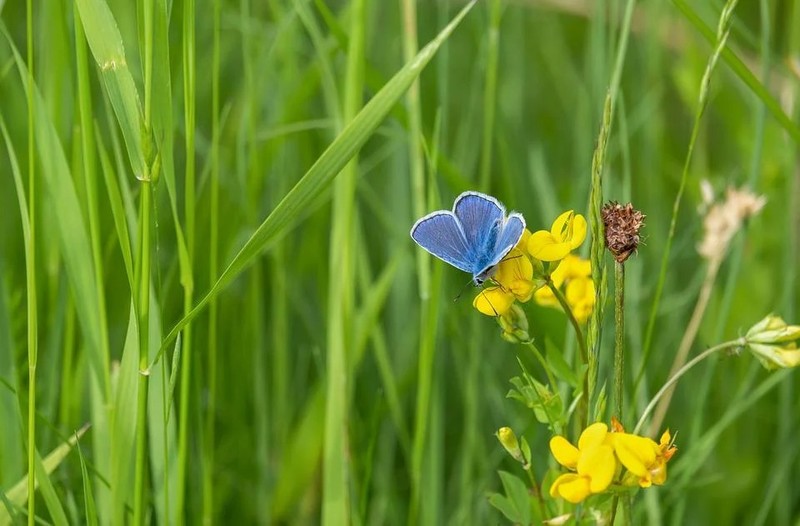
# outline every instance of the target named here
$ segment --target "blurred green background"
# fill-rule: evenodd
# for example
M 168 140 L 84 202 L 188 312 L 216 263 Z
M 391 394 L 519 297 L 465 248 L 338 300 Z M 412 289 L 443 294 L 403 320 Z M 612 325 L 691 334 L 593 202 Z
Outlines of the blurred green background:
M 449 206 L 467 188 L 490 193 L 524 216 L 531 230 L 547 228 L 558 213 L 571 208 L 587 215 L 592 155 L 619 40 L 625 1 L 481 0 L 464 18 L 419 77 L 418 104 L 403 96 L 333 186 L 318 185 L 303 206 L 286 212 L 286 226 L 217 297 L 214 314 L 205 307 L 191 323 L 192 339 L 177 356 L 171 342 L 151 379 L 148 508 L 152 523 L 335 524 L 336 510 L 349 509 L 348 520 L 356 524 L 496 524 L 507 520 L 487 503 L 487 492 L 501 490 L 497 470 L 519 471 L 492 434 L 509 424 L 530 441 L 540 477 L 553 462 L 546 446 L 551 434 L 524 406 L 506 398 L 520 349 L 502 340 L 496 322 L 472 309 L 470 287 L 454 302 L 470 277 L 421 253 L 407 233 L 418 215 Z M 175 219 L 188 237 L 195 305 L 251 235 L 369 99 L 467 4 L 456 0 L 398 1 L 252 0 L 200 2 L 191 28 L 184 1 L 153 3 L 169 24 L 155 41 L 154 119 L 172 119 L 152 134 L 155 151 L 175 150 L 153 188 L 150 355 L 187 310 Z M 728 185 L 745 185 L 767 197 L 767 206 L 739 233 L 721 270 L 693 352 L 735 337 L 771 311 L 798 322 L 798 136 L 792 137 L 723 57 L 715 71 L 683 197 L 644 381 L 636 393 L 632 388 L 680 181 L 706 63 L 713 49 L 697 25 L 715 30 L 723 2 L 636 2 L 603 180 L 605 200 L 631 201 L 647 215 L 643 246 L 627 266 L 628 406 L 636 416 L 665 380 L 706 271 L 695 248 L 702 236 L 699 182 L 707 178 L 720 195 Z M 64 258 L 78 228 L 97 241 L 109 377 L 116 393 L 123 350 L 130 351 L 132 289 L 119 243 L 129 243 L 137 259 L 136 226 L 142 185 L 136 180 L 102 72 L 90 52 L 83 70 L 75 53 L 88 51 L 72 1 L 33 1 L 33 78 L 41 94 L 34 125 L 39 132 L 52 123 L 54 135 L 36 135 L 35 242 L 38 310 L 37 447 L 43 457 L 84 424 L 95 420 L 103 401 L 91 376 L 92 346 L 84 321 L 97 319 L 77 294 L 74 268 Z M 800 410 L 794 373 L 768 373 L 748 356 L 707 361 L 680 383 L 666 420 L 679 446 L 667 484 L 637 497 L 635 524 L 800 524 Z M 27 63 L 25 2 L 0 2 L 0 111 L 11 140 L 0 152 L 0 488 L 7 491 L 25 476 L 28 392 L 27 294 L 22 222 L 10 162 L 16 156 L 28 195 L 28 104 L 12 45 Z M 751 0 L 736 6 L 728 47 L 778 103 L 797 131 L 800 93 L 800 3 L 794 0 Z M 68 522 L 111 521 L 114 491 L 130 513 L 134 472 L 104 473 L 99 455 L 134 457 L 133 443 L 109 439 L 92 428 L 80 439 L 84 466 L 75 450 L 49 475 L 56 504 L 38 495 L 35 510 L 46 523 L 59 523 L 59 506 Z M 144 103 L 145 8 L 150 2 L 109 1 L 139 98 Z M 532 335 L 547 352 L 576 352 L 563 313 L 527 303 Z M 185 504 L 176 504 L 178 414 L 187 417 Z M 601 382 L 610 377 L 613 326 L 608 304 L 600 354 Z M 119 230 L 106 176 L 116 181 L 127 226 Z M 187 83 L 187 49 L 195 52 L 195 81 Z M 196 123 L 187 131 L 186 97 L 196 106 Z M 88 229 L 91 199 L 96 199 L 96 235 Z M 174 172 L 174 206 L 168 195 L 166 169 Z M 27 504 L 6 503 L 22 523 Z M 77 208 L 65 201 L 63 185 L 73 186 Z M 88 104 L 90 120 L 78 115 L 81 96 Z M 336 492 L 324 491 L 326 479 L 342 481 Z M 96 257 L 85 252 L 72 261 L 92 263 Z M 53 168 L 63 154 L 68 172 Z M 88 132 L 96 147 L 83 151 Z M 180 363 L 192 354 L 186 377 Z M 187 176 L 197 182 L 187 195 Z

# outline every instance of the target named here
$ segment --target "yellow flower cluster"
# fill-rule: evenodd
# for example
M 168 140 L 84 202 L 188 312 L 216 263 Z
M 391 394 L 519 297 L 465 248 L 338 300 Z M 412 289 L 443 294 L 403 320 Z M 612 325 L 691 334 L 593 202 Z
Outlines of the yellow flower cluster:
M 473 304 L 476 309 L 485 315 L 502 317 L 510 311 L 515 301 L 526 302 L 533 298 L 542 305 L 561 307 L 551 289 L 544 287 L 546 280 L 545 263 L 552 269 L 549 278 L 557 289 L 564 287 L 563 295 L 579 323 L 587 320 L 594 306 L 595 292 L 589 261 L 570 254 L 586 239 L 587 223 L 585 217 L 570 210 L 558 216 L 549 230 L 541 230 L 533 233 L 525 230 L 518 244 L 498 265 L 493 278 L 494 285 L 485 288 L 475 297 Z
M 639 486 L 643 488 L 663 484 L 667 478 L 666 464 L 678 449 L 672 444 L 669 431 L 664 432 L 658 443 L 649 438 L 627 433 L 617 424 L 612 432 L 606 424 L 599 422 L 587 427 L 580 436 L 577 448 L 562 436 L 554 436 L 550 442 L 550 450 L 559 463 L 572 471 L 561 475 L 551 485 L 550 494 L 555 498 L 559 497 L 576 504 L 581 502 L 591 495 L 605 492 L 614 481 L 623 486 Z

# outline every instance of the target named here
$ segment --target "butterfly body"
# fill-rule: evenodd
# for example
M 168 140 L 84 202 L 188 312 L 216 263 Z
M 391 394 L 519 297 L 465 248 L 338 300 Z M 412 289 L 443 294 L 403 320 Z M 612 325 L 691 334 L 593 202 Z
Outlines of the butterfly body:
M 511 213 L 506 217 L 505 207 L 493 197 L 477 192 L 470 191 L 463 193 L 456 198 L 452 211 L 446 210 L 437 211 L 420 218 L 411 229 L 411 237 L 426 251 L 461 270 L 472 274 L 473 281 L 477 287 L 493 275 L 496 266 L 514 247 L 520 239 L 525 228 L 524 218 L 519 213 Z

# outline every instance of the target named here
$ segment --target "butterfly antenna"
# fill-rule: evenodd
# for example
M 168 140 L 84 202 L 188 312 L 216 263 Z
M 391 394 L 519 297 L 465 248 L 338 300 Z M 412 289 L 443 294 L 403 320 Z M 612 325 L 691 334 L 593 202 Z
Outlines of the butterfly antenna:
M 453 300 L 455 302 L 457 302 L 460 298 L 469 285 L 472 284 L 472 280 L 471 280 L 467 282 L 458 294 Z

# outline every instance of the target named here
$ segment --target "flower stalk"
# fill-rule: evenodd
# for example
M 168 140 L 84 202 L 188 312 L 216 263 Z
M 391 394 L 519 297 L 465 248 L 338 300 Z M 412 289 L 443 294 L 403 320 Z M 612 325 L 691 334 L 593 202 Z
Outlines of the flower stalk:
M 619 419 L 623 421 L 624 379 L 624 287 L 625 276 L 624 263 L 617 261 L 615 263 L 615 341 L 614 364 L 614 411 Z

